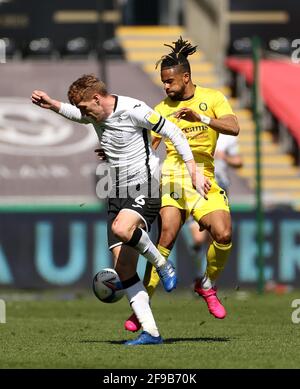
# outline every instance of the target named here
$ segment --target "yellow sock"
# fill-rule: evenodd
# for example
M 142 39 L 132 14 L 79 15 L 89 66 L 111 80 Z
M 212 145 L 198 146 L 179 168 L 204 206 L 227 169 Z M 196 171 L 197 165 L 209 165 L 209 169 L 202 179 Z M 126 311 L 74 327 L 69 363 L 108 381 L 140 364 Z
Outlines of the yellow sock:
M 215 281 L 223 270 L 231 250 L 232 244 L 231 242 L 227 244 L 221 244 L 214 241 L 210 244 L 207 253 L 207 265 L 206 274 L 211 281 Z
M 146 289 L 150 298 L 151 298 L 155 290 L 155 289 L 159 283 L 160 279 L 158 275 L 155 267 L 149 262 L 147 262 L 146 267 L 144 278 L 143 282 Z M 170 254 L 170 250 L 162 246 L 158 245 L 157 248 L 161 255 L 165 257 L 166 261 L 167 260 Z

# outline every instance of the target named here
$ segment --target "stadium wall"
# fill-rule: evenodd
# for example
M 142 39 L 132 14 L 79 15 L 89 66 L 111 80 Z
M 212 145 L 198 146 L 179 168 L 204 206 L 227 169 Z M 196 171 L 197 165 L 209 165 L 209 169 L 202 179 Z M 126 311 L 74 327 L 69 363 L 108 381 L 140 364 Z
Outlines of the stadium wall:
M 106 227 L 106 212 L 43 212 L 39 213 L 17 212 L 6 212 L 2 211 L 0 221 L 0 287 L 34 288 L 71 287 L 91 287 L 91 281 L 94 274 L 102 268 L 112 266 L 110 254 L 107 248 Z M 299 285 L 300 277 L 300 220 L 299 213 L 291 211 L 275 210 L 266 213 L 264 252 L 265 256 L 265 279 L 293 285 Z M 234 243 L 232 255 L 220 281 L 220 285 L 230 288 L 235 288 L 239 286 L 255 286 L 257 276 L 256 255 L 257 251 L 256 240 L 255 211 L 233 212 L 234 228 Z M 196 275 L 196 262 L 189 250 L 189 244 L 190 235 L 186 225 L 178 239 L 171 256 L 176 265 L 181 287 L 188 287 Z M 145 266 L 145 260 L 140 258 L 138 271 L 142 276 Z M 157 234 L 154 227 L 152 238 L 155 239 Z

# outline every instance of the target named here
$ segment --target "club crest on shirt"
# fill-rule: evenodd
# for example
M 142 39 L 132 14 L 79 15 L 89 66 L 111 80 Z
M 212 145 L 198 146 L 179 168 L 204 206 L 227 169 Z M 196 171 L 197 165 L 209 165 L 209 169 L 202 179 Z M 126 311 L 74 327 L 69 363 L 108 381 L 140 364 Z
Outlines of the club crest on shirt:
M 207 109 L 208 108 L 206 103 L 202 102 L 199 104 L 200 111 L 201 110 L 202 111 L 206 111 Z
M 175 200 L 179 200 L 180 196 L 177 192 L 171 192 L 170 195 L 170 197 L 174 199 Z
M 160 115 L 157 113 L 153 111 L 148 112 L 145 116 L 145 119 L 150 123 L 153 125 L 157 124 L 158 123 L 160 119 Z

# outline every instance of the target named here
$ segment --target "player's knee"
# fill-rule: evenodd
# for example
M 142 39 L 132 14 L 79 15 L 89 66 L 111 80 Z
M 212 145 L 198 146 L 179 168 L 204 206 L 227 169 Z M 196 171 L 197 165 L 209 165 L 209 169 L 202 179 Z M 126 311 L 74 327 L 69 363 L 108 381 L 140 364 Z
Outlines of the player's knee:
M 159 244 L 164 247 L 171 249 L 173 245 L 176 238 L 176 234 L 171 231 L 167 228 L 162 228 L 160 236 Z
M 117 221 L 113 223 L 111 228 L 114 235 L 123 242 L 126 242 L 130 240 L 133 232 L 136 227 L 134 226 L 129 225 L 121 221 Z
M 225 245 L 230 243 L 232 238 L 232 234 L 231 229 L 224 229 L 220 231 L 219 231 L 215 234 L 215 238 L 214 239 L 217 243 Z

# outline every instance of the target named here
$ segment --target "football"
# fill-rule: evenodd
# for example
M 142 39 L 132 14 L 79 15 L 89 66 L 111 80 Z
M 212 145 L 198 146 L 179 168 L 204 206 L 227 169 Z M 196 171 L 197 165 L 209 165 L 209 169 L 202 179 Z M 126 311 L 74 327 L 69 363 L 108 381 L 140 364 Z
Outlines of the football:
M 109 268 L 105 268 L 98 272 L 95 276 L 93 280 L 93 289 L 94 293 L 99 300 L 105 303 L 114 303 L 120 300 L 125 294 L 123 289 L 122 284 L 117 273 L 114 269 Z

